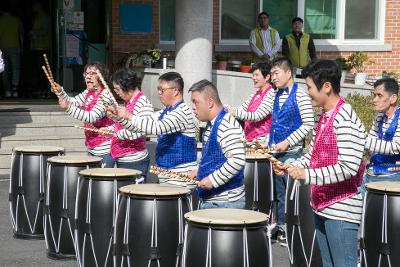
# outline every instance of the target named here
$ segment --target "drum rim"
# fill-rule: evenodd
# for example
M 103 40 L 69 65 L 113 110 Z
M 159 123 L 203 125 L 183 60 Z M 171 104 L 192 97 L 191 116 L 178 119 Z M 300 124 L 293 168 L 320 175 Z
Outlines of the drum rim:
M 365 185 L 366 189 L 366 191 L 376 193 L 387 194 L 389 193 L 393 195 L 400 195 L 400 182 L 390 181 L 379 181 L 377 182 L 372 182 L 368 183 Z M 393 185 L 397 185 L 396 188 L 398 188 L 398 191 L 391 191 L 391 189 L 386 187 L 380 188 L 375 187 L 378 186 L 380 184 L 390 184 L 392 183 Z
M 128 185 L 121 187 L 118 189 L 119 193 L 128 197 L 160 197 L 165 198 L 169 197 L 186 196 L 190 194 L 191 193 L 190 189 L 182 187 L 170 185 L 162 184 L 130 184 L 132 185 Z M 168 192 L 167 191 L 151 192 L 138 191 L 139 189 L 141 187 L 144 189 L 151 187 L 167 188 L 170 189 L 176 190 L 174 194 L 168 194 Z M 121 190 L 127 190 L 128 186 L 134 189 L 127 192 Z M 138 189 L 137 188 L 135 192 L 135 188 L 136 186 Z
M 57 146 L 20 146 L 16 147 L 13 147 L 12 151 L 14 152 L 29 153 L 40 153 L 47 154 L 65 152 L 65 148 Z M 47 148 L 51 148 L 51 150 L 45 150 L 43 149 L 47 147 Z
M 135 178 L 143 174 L 142 173 L 142 172 L 138 170 L 119 168 L 92 168 L 90 169 L 86 169 L 79 171 L 79 176 L 84 178 L 91 179 L 103 179 L 108 180 L 114 178 Z M 118 170 L 119 173 L 113 172 L 115 173 L 107 173 L 103 171 L 106 170 L 114 170 L 112 171 Z
M 80 164 L 85 165 L 89 163 L 100 163 L 102 162 L 102 158 L 94 156 L 90 156 L 82 155 L 78 156 L 70 155 L 63 155 L 59 156 L 54 156 L 47 159 L 48 162 L 54 164 Z M 82 161 L 66 162 L 69 160 L 73 158 L 74 157 L 79 158 L 84 159 L 82 158 L 91 159 L 86 161 Z
M 202 210 L 197 210 L 189 212 L 184 215 L 186 221 L 191 223 L 205 225 L 209 225 L 207 226 L 214 225 L 219 226 L 223 225 L 228 226 L 232 226 L 255 225 L 266 225 L 268 221 L 268 216 L 267 214 L 250 210 L 240 209 L 200 209 Z M 247 219 L 244 221 L 240 221 L 230 222 L 234 219 L 230 218 L 226 218 L 226 216 L 222 216 L 223 212 L 227 212 L 231 214 L 236 213 L 234 214 L 242 213 L 242 215 L 247 215 L 246 217 Z M 211 213 L 213 217 L 212 219 L 208 219 L 204 216 L 207 216 L 207 213 Z M 250 214 L 258 216 L 257 218 L 248 219 L 248 215 L 252 215 Z

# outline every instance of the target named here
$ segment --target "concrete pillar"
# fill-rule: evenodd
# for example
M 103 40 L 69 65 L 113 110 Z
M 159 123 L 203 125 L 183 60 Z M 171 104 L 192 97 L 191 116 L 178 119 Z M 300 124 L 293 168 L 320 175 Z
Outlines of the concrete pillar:
M 207 79 L 211 81 L 212 77 L 212 51 L 213 9 L 213 0 L 176 0 L 176 48 L 175 69 L 183 76 L 185 84 L 185 91 L 184 96 L 187 101 L 189 98 L 188 91 L 192 84 L 202 79 Z

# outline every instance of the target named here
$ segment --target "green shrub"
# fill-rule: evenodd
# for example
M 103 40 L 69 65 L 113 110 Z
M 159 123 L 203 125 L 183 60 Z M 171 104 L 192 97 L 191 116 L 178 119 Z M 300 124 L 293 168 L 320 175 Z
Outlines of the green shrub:
M 355 94 L 350 94 L 345 98 L 347 103 L 351 105 L 353 109 L 356 113 L 363 123 L 365 127 L 367 132 L 368 132 L 372 125 L 374 119 L 377 113 L 374 111 L 372 103 L 372 96 L 365 96 L 361 95 L 358 93 L 353 93 Z

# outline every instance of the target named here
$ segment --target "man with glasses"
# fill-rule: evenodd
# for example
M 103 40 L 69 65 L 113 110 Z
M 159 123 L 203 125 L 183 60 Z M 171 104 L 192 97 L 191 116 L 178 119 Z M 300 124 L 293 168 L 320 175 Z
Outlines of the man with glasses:
M 269 14 L 265 12 L 261 12 L 258 16 L 258 20 L 259 26 L 252 30 L 250 36 L 249 41 L 250 47 L 255 56 L 257 60 L 263 60 L 272 61 L 276 56 L 281 46 L 282 41 L 281 40 L 279 34 L 277 30 L 269 26 Z
M 179 172 L 185 173 L 193 169 L 197 165 L 196 161 L 197 157 L 196 153 L 196 128 L 194 116 L 191 108 L 184 102 L 183 97 L 184 82 L 180 74 L 175 72 L 168 72 L 159 77 L 159 85 L 157 88 L 161 103 L 165 106 L 165 109 L 155 113 L 151 116 L 146 117 L 136 116 L 129 112 L 124 107 L 120 107 L 117 112 L 120 119 L 120 123 L 126 128 L 133 131 L 137 129 L 149 135 L 152 134 L 158 136 L 158 141 L 156 149 L 156 165 L 161 168 Z

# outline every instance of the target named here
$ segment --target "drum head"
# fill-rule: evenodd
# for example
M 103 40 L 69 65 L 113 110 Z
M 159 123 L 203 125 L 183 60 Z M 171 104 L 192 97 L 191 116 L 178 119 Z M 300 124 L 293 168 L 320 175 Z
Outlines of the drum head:
M 266 156 L 260 153 L 248 152 L 246 152 L 246 160 L 266 160 L 264 161 L 268 160 Z
M 393 182 L 387 181 L 383 181 L 381 182 L 375 182 L 367 183 L 366 186 L 367 191 L 372 192 L 381 192 L 382 194 L 387 193 L 400 194 L 400 182 Z
M 55 146 L 19 146 L 21 147 L 17 147 L 13 148 L 13 151 L 16 152 L 36 153 L 62 153 L 64 152 L 64 148 Z
M 197 223 L 213 225 L 243 225 L 262 224 L 266 224 L 268 219 L 268 215 L 263 213 L 249 210 L 239 209 L 227 209 L 208 209 L 198 210 L 186 213 L 184 216 L 186 220 Z
M 102 159 L 99 157 L 83 155 L 66 155 L 62 156 L 55 156 L 47 159 L 47 161 L 51 163 L 66 164 L 85 164 L 96 163 L 100 163 Z
M 131 185 L 124 186 L 120 188 L 119 189 L 120 192 L 129 195 L 152 196 L 175 196 L 188 195 L 190 192 L 190 190 L 186 188 L 182 187 L 175 186 L 163 184 L 133 184 Z
M 122 178 L 136 177 L 141 175 L 143 173 L 142 172 L 138 170 L 119 168 L 91 168 L 93 169 L 89 169 L 81 170 L 79 173 L 80 176 L 85 177 L 89 177 L 95 179 L 112 179 L 117 177 Z

